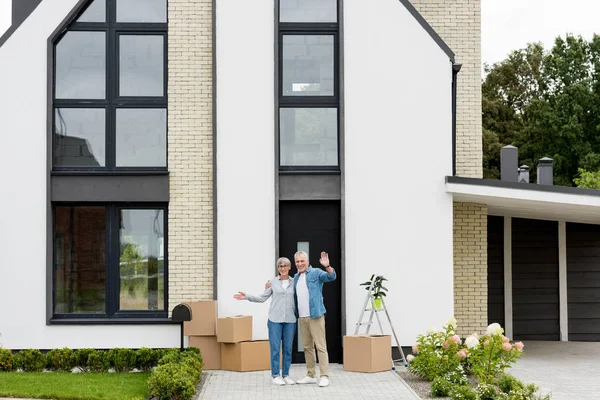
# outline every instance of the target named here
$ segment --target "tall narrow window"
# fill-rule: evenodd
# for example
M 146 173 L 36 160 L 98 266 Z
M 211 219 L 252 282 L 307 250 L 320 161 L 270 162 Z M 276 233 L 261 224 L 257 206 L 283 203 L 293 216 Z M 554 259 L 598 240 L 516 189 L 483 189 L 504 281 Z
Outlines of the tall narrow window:
M 54 43 L 54 104 L 53 171 L 81 171 L 105 173 L 111 171 L 122 173 L 129 170 L 167 170 L 167 131 L 166 126 L 167 92 L 166 52 L 167 40 L 167 0 L 93 0 L 88 3 L 80 15 Z
M 309 0 L 300 2 L 295 0 L 279 0 L 279 115 L 279 145 L 280 171 L 291 170 L 339 170 L 339 115 L 338 42 L 337 0 Z

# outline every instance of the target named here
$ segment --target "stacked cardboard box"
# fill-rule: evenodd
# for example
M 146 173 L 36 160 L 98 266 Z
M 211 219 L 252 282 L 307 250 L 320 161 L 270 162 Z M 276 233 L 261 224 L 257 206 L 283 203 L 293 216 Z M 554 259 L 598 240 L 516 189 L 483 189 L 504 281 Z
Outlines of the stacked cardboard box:
M 269 342 L 265 340 L 252 341 L 252 316 L 231 316 L 233 317 L 217 318 L 217 341 L 221 343 L 221 366 L 223 370 L 238 371 L 238 372 L 270 370 L 270 359 Z
M 343 356 L 344 370 L 358 372 L 377 372 L 388 371 L 392 369 L 391 335 L 353 335 L 351 336 L 344 336 L 343 341 Z
M 217 320 L 217 306 L 216 301 L 198 301 L 187 303 L 192 310 L 192 320 L 188 322 L 184 322 L 184 335 L 189 336 L 189 346 L 199 348 L 202 355 L 205 370 L 221 370 L 221 348 L 220 344 L 217 340 L 216 324 Z

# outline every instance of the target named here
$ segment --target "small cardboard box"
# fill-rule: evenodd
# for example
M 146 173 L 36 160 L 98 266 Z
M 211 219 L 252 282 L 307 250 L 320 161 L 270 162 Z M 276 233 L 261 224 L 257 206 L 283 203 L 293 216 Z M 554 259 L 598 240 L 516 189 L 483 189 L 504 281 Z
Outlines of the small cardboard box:
M 392 360 L 391 335 L 353 335 L 351 336 L 344 336 L 343 341 L 343 358 L 344 370 L 358 372 L 377 372 L 388 371 L 392 369 Z
M 216 301 L 197 301 L 195 302 L 187 302 L 192 311 L 192 320 L 184 322 L 184 336 L 216 336 L 217 305 Z
M 189 339 L 189 347 L 195 347 L 200 349 L 203 361 L 203 370 L 221 370 L 221 345 L 217 341 L 216 336 L 191 336 Z
M 259 341 L 249 341 L 237 343 L 221 343 L 221 366 L 223 370 L 243 372 L 253 371 L 270 370 L 270 349 L 268 340 L 261 340 Z
M 218 318 L 217 321 L 217 341 L 221 343 L 237 343 L 245 341 L 252 341 L 252 316 L 247 316 L 239 315 L 237 316 Z

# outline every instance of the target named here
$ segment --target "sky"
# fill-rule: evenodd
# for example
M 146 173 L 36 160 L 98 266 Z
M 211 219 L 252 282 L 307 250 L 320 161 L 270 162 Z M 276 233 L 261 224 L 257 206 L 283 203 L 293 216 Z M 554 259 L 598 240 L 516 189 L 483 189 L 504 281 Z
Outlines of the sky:
M 600 0 L 481 0 L 482 16 L 482 62 L 490 64 L 503 60 L 510 51 L 523 48 L 530 42 L 542 42 L 545 48 L 552 47 L 555 37 L 569 33 L 582 36 L 587 40 L 591 39 L 594 33 L 600 34 Z

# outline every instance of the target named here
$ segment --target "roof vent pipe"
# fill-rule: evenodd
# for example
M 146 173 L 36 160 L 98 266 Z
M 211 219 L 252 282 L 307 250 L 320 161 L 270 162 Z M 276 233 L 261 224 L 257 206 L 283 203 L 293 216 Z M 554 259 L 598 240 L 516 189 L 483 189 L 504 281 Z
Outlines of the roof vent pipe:
M 538 161 L 537 170 L 537 183 L 543 185 L 553 185 L 553 158 L 544 157 Z
M 518 182 L 518 148 L 511 145 L 506 145 L 501 150 L 500 162 L 501 172 L 501 180 L 509 182 Z
M 530 181 L 530 167 L 526 165 L 522 165 L 518 170 L 518 182 L 521 183 L 529 183 Z

